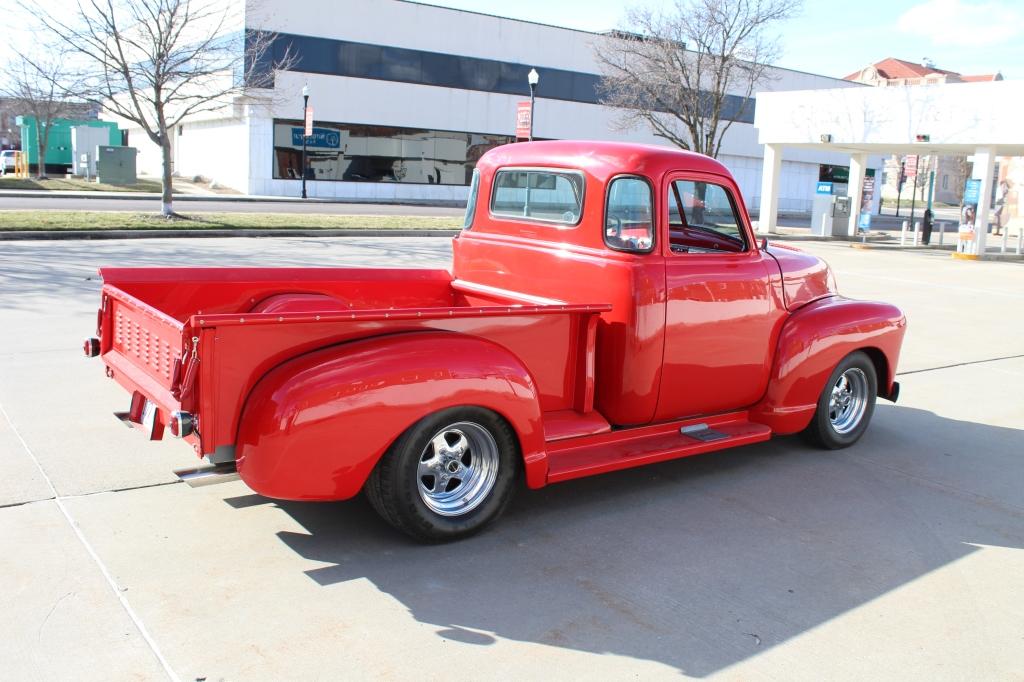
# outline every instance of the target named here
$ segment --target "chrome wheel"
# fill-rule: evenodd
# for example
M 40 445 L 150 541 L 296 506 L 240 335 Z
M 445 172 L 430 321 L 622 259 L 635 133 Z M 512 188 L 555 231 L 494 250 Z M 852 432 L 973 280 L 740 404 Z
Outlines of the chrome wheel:
M 417 467 L 417 484 L 420 497 L 428 508 L 439 515 L 451 517 L 468 513 L 480 505 L 488 496 L 494 487 L 499 467 L 499 453 L 497 444 L 491 433 L 484 427 L 472 422 L 457 422 L 443 428 L 430 439 L 420 456 Z
M 852 367 L 843 372 L 832 387 L 828 408 L 828 413 L 832 428 L 837 434 L 844 435 L 849 433 L 855 429 L 861 421 L 865 413 L 869 400 L 869 383 L 865 372 L 857 367 Z

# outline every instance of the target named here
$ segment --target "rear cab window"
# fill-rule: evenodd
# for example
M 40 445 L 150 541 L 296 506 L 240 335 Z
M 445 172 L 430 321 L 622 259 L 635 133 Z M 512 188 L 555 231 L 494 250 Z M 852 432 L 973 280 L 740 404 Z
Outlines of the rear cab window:
M 578 224 L 582 216 L 584 189 L 584 179 L 582 173 L 568 170 L 509 168 L 497 171 L 491 196 L 490 213 L 496 217 L 516 218 L 565 226 L 573 226 Z

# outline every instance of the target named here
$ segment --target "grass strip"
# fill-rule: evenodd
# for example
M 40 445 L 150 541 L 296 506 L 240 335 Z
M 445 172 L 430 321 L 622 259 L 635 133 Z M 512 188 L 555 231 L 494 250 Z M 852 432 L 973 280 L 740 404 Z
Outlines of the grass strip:
M 0 189 L 15 190 L 62 191 L 92 191 L 115 192 L 161 192 L 161 182 L 142 180 L 130 185 L 118 185 L 102 184 L 78 178 L 47 178 L 42 180 L 34 178 L 17 178 L 4 176 L 0 178 Z
M 48 211 L 0 210 L 0 230 L 17 231 L 44 230 L 180 230 L 269 229 L 459 229 L 462 224 L 462 217 L 391 215 L 341 215 L 262 213 L 192 213 L 176 218 L 166 218 L 154 213 L 107 211 Z

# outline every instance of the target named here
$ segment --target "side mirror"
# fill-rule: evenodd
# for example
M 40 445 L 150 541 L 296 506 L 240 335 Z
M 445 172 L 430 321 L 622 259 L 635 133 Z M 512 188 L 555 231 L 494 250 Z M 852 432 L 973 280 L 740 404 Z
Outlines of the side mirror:
M 767 250 L 768 245 L 768 241 L 766 237 L 762 239 L 759 247 L 760 249 L 761 250 Z

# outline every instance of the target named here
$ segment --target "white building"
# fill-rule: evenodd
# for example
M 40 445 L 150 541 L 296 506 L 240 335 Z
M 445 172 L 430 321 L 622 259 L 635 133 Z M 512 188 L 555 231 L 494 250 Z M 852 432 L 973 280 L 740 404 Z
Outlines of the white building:
M 616 140 L 666 144 L 647 130 L 615 131 L 615 111 L 598 103 L 595 88 L 600 72 L 592 45 L 608 38 L 598 34 L 397 0 L 260 0 L 258 11 L 246 9 L 246 28 L 276 32 L 279 46 L 290 45 L 300 59 L 294 70 L 277 74 L 273 104 L 256 106 L 239 102 L 229 110 L 184 122 L 173 135 L 175 173 L 183 177 L 200 175 L 250 195 L 299 196 L 302 140 L 302 87 L 308 84 L 316 125 L 309 146 L 308 195 L 346 199 L 463 202 L 474 162 L 487 148 L 513 141 L 516 104 L 528 97 L 527 73 L 534 67 L 540 73 L 533 130 L 536 138 Z M 763 150 L 753 126 L 754 108 L 752 101 L 726 135 L 720 159 L 735 174 L 749 207 L 759 206 Z M 778 206 L 780 211 L 809 211 L 822 164 L 845 164 L 848 157 L 828 151 L 795 149 L 783 161 Z M 761 90 L 776 91 L 864 87 L 843 80 L 777 68 Z M 160 152 L 139 130 L 129 130 L 129 143 L 140 148 L 139 166 L 141 172 L 159 174 Z

